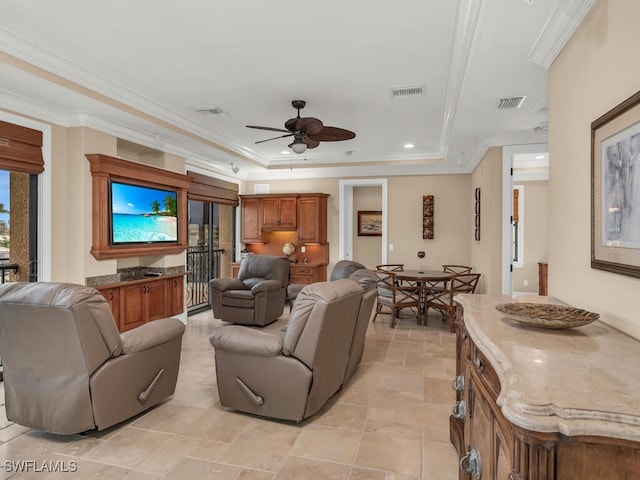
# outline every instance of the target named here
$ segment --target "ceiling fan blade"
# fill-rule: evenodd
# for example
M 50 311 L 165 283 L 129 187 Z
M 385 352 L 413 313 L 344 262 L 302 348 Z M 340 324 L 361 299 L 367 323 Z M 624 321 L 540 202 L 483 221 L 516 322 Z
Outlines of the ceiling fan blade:
M 306 134 L 313 134 L 320 133 L 323 128 L 323 123 L 319 119 L 312 117 L 300 118 L 302 117 L 298 117 L 287 120 L 285 123 L 285 128 L 292 132 L 299 131 Z
M 257 141 L 254 143 L 257 144 L 267 142 L 273 140 L 287 137 L 295 135 L 293 133 L 289 133 L 289 134 L 279 136 L 271 138 L 265 140 Z
M 281 132 L 287 133 L 290 131 L 277 128 L 268 127 L 258 126 L 254 126 L 248 125 L 245 127 L 250 128 L 263 130 Z
M 310 139 L 307 135 L 302 135 L 301 140 L 306 144 L 309 149 L 315 148 L 319 146 L 320 142 L 315 140 Z
M 308 134 L 308 137 L 313 140 L 321 142 L 330 141 L 340 141 L 347 140 L 355 138 L 356 134 L 353 132 L 345 129 L 334 127 L 324 126 L 321 132 L 317 134 Z

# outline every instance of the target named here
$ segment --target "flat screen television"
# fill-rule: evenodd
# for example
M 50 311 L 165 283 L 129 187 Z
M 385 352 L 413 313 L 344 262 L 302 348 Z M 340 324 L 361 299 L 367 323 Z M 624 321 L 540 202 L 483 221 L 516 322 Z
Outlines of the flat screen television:
M 177 192 L 173 190 L 149 187 L 115 181 L 109 181 L 109 215 L 110 241 L 111 245 L 147 244 L 174 242 L 178 242 L 178 225 Z

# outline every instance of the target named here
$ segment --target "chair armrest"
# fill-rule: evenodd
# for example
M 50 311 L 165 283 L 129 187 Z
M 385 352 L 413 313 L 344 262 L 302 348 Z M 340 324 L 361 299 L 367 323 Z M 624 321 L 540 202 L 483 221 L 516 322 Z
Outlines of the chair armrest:
M 122 333 L 121 335 L 122 345 L 122 354 L 129 354 L 139 352 L 168 342 L 183 335 L 185 330 L 185 326 L 182 321 L 175 318 L 164 318 L 149 322 L 139 327 Z
M 275 280 L 265 280 L 260 282 L 253 286 L 251 290 L 254 295 L 258 293 L 276 291 L 283 288 L 282 282 Z
M 234 290 L 241 290 L 246 289 L 242 281 L 236 278 L 217 278 L 210 281 L 210 286 L 214 289 L 219 291 Z
M 243 326 L 229 325 L 216 328 L 210 336 L 210 342 L 215 349 L 265 357 L 273 357 L 279 355 L 282 350 L 283 341 L 281 336 L 277 334 Z

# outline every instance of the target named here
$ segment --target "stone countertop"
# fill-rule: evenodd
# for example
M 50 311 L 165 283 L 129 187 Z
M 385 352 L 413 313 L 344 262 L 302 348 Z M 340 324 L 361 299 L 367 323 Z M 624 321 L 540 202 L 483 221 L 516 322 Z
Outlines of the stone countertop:
M 515 302 L 560 303 L 548 297 L 528 296 L 521 297 L 461 294 L 455 298 L 463 307 L 465 326 L 472 340 L 493 366 L 501 382 L 501 391 L 497 401 L 507 419 L 514 424 L 526 429 L 541 432 L 559 432 L 568 436 L 593 435 L 640 441 L 640 342 L 599 321 L 580 327 L 562 330 L 543 329 L 524 325 L 509 319 L 494 308 L 497 304 Z

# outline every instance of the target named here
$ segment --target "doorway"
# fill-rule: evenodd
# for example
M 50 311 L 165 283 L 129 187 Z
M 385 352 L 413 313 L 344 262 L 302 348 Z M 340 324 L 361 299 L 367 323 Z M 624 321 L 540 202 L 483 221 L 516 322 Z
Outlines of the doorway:
M 354 188 L 361 187 L 380 187 L 381 195 L 382 227 L 382 233 L 380 245 L 380 263 L 387 263 L 387 189 L 387 179 L 355 179 L 353 180 L 340 180 L 339 225 L 340 225 L 339 242 L 339 260 L 354 260 L 354 220 L 356 213 L 354 210 Z
M 548 196 L 549 160 L 547 143 L 504 147 L 503 152 L 503 269 L 502 294 L 539 294 L 539 263 L 547 263 L 548 243 Z
M 228 258 L 233 258 L 235 243 L 232 239 L 235 228 L 233 221 L 235 217 L 234 207 L 209 202 L 188 200 L 188 238 L 187 261 L 187 305 L 188 315 L 209 308 L 209 281 L 221 276 L 224 260 Z

